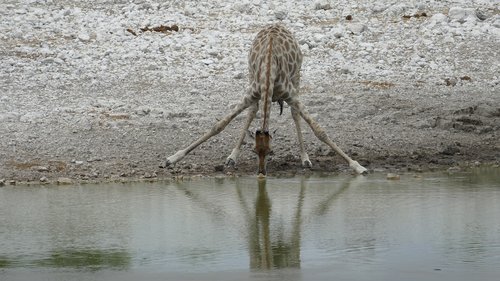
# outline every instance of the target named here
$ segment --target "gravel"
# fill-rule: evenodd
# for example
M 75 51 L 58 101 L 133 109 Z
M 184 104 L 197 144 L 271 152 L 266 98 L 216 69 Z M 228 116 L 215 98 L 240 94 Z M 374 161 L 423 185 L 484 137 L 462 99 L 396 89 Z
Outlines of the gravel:
M 174 167 L 160 168 L 166 157 L 197 138 L 241 99 L 247 85 L 247 53 L 254 36 L 264 25 L 281 21 L 295 34 L 304 54 L 301 85 L 302 100 L 339 146 L 362 164 L 373 170 L 424 170 L 474 163 L 498 163 L 500 159 L 500 12 L 497 0 L 413 1 L 271 1 L 176 1 L 114 0 L 75 1 L 65 0 L 8 0 L 0 3 L 0 177 L 6 182 L 56 182 L 58 178 L 67 178 L 73 182 L 169 178 L 181 175 L 254 174 L 256 167 L 250 139 L 244 147 L 236 170 L 220 169 L 220 165 L 230 153 L 244 119 L 243 115 L 238 117 L 220 134 L 198 148 Z M 278 115 L 277 105 L 272 113 L 273 129 L 279 128 L 273 140 L 275 153 L 269 164 L 270 175 L 304 173 L 300 166 L 294 128 L 289 114 Z M 331 172 L 348 171 L 346 164 L 319 142 L 308 129 L 304 134 L 314 171 Z

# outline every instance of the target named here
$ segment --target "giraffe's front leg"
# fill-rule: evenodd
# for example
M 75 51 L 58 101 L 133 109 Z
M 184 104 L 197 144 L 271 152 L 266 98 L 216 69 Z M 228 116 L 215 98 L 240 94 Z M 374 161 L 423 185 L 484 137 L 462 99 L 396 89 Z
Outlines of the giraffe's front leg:
M 362 166 L 356 161 L 352 159 L 337 146 L 328 136 L 323 128 L 312 118 L 303 105 L 298 99 L 294 98 L 290 98 L 287 102 L 290 106 L 299 112 L 302 117 L 309 125 L 313 131 L 317 138 L 326 144 L 341 156 L 348 162 L 349 166 L 359 174 L 365 174 L 368 170 Z
M 292 107 L 291 108 L 291 112 L 296 128 L 299 145 L 300 151 L 301 163 L 304 168 L 311 168 L 312 164 L 306 151 L 304 145 L 300 122 L 300 114 L 297 110 Z
M 213 136 L 219 133 L 239 114 L 244 110 L 255 102 L 255 98 L 248 94 L 247 94 L 239 104 L 227 115 L 213 126 L 210 131 L 206 132 L 204 135 L 184 149 L 180 150 L 173 155 L 168 157 L 166 161 L 166 166 L 172 165 L 179 161 L 183 158 L 190 152 L 204 142 Z
M 247 134 L 248 129 L 250 126 L 252 122 L 255 117 L 258 110 L 258 100 L 256 99 L 254 103 L 250 106 L 247 117 L 244 127 L 243 127 L 239 138 L 234 149 L 233 149 L 231 154 L 228 157 L 225 162 L 225 165 L 234 167 L 236 164 L 238 158 L 241 151 L 241 145 L 242 145 Z

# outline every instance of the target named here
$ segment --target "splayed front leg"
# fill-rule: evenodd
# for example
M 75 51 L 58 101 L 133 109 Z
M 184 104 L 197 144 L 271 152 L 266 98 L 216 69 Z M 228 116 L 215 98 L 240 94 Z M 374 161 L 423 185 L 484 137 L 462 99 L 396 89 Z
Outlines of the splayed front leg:
M 300 150 L 300 154 L 302 167 L 307 168 L 312 168 L 312 164 L 305 149 L 302 132 L 301 129 L 300 120 L 300 116 L 299 112 L 292 107 L 291 112 L 296 128 L 298 140 Z
M 206 133 L 201 137 L 186 148 L 177 152 L 173 155 L 167 158 L 166 162 L 166 166 L 172 165 L 176 163 L 182 159 L 190 152 L 198 146 L 213 136 L 219 133 L 238 115 L 244 110 L 251 105 L 256 102 L 255 98 L 249 94 L 250 92 L 249 90 L 247 94 L 243 99 L 232 111 L 232 112 L 219 121 L 213 126 L 211 130 Z
M 297 98 L 291 98 L 286 102 L 294 109 L 299 112 L 302 117 L 309 125 L 313 131 L 317 138 L 326 144 L 345 159 L 348 162 L 349 166 L 359 174 L 365 174 L 368 170 L 362 166 L 356 161 L 353 160 L 336 145 L 327 135 L 325 131 L 309 114 L 304 106 Z
M 248 133 L 248 129 L 250 126 L 252 122 L 255 117 L 258 110 L 258 101 L 254 102 L 256 103 L 253 103 L 249 110 L 246 121 L 244 127 L 243 127 L 239 138 L 234 149 L 233 149 L 231 154 L 228 157 L 225 162 L 225 165 L 228 166 L 234 167 L 236 164 L 241 150 L 241 146 L 243 143 L 245 138 Z

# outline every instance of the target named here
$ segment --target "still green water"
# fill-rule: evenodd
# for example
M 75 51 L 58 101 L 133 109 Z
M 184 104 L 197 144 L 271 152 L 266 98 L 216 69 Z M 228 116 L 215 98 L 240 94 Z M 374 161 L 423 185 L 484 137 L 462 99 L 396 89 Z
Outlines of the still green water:
M 500 280 L 500 169 L 488 168 L 453 174 L 442 173 L 402 176 L 400 181 L 388 181 L 384 175 L 319 177 L 269 178 L 263 181 L 255 178 L 192 180 L 179 183 L 117 184 L 72 186 L 0 187 L 0 280 L 300 280 Z

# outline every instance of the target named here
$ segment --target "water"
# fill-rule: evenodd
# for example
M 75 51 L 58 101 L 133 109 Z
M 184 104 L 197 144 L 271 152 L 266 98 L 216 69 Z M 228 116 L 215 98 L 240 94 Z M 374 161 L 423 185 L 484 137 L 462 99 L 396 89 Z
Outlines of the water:
M 384 175 L 293 178 L 270 178 L 261 182 L 255 178 L 197 180 L 175 183 L 17 187 L 0 187 L 0 280 L 500 280 L 500 169 L 479 169 L 471 172 L 454 174 L 424 174 L 419 177 L 404 174 L 399 182 L 386 180 Z

